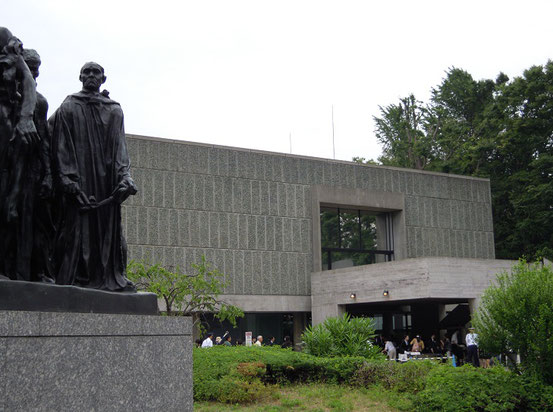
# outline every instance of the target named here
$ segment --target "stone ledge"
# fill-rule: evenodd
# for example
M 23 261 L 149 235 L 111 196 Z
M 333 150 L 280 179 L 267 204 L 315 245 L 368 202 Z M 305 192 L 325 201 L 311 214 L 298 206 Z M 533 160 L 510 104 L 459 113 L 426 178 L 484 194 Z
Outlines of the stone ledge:
M 0 280 L 0 310 L 13 311 L 30 311 L 76 313 L 99 313 L 145 315 L 157 315 L 158 311 L 156 294 L 146 293 L 114 292 L 70 286 L 21 281 L 5 280 Z
M 0 337 L 51 337 L 62 336 L 66 337 L 103 336 L 161 336 L 192 335 L 192 323 L 190 317 L 145 316 L 133 315 L 109 314 L 62 313 L 46 312 L 0 311 Z

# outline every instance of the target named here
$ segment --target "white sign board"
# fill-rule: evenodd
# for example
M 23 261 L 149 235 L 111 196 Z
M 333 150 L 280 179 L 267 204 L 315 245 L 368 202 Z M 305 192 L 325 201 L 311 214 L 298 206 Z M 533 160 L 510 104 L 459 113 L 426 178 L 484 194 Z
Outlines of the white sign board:
M 245 332 L 245 345 L 248 346 L 252 346 L 252 332 Z

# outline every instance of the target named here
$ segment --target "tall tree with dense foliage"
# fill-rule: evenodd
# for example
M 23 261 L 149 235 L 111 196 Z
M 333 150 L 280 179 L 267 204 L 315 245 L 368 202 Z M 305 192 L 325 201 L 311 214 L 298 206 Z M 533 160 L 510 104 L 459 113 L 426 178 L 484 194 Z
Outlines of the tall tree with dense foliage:
M 416 169 L 425 169 L 432 160 L 432 141 L 438 129 L 435 125 L 429 122 L 429 110 L 412 95 L 405 98 L 401 99 L 399 103 L 380 108 L 382 117 L 374 117 L 376 128 L 375 132 L 377 138 L 383 146 L 383 155 L 379 160 L 386 165 L 408 167 Z
M 379 160 L 384 164 L 490 178 L 491 183 L 496 251 L 496 257 L 514 259 L 525 257 L 532 259 L 544 257 L 553 258 L 553 63 L 549 62 L 543 66 L 533 66 L 521 75 L 511 80 L 501 72 L 495 80 L 476 80 L 466 71 L 456 68 L 449 69 L 441 84 L 433 89 L 430 102 L 426 105 L 410 96 L 398 104 L 381 108 L 380 117 L 375 117 L 377 138 L 383 145 L 383 155 Z
M 539 265 L 530 265 L 522 261 L 509 273 L 502 273 L 497 276 L 497 284 L 489 287 L 483 295 L 481 303 L 473 321 L 479 335 L 479 346 L 486 351 L 496 354 L 519 354 L 521 358 L 521 367 L 526 372 L 535 374 L 548 384 L 553 384 L 553 271 L 551 267 Z

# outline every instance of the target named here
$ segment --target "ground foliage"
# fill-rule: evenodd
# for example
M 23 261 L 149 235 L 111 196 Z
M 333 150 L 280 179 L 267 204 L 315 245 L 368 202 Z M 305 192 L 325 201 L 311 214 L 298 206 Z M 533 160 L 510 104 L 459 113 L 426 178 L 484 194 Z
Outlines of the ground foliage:
M 238 346 L 234 347 L 216 346 L 208 349 L 200 348 L 194 349 L 194 399 L 199 400 L 217 400 L 225 402 L 227 398 L 221 399 L 220 395 L 224 390 L 223 386 L 232 386 L 232 382 L 240 380 L 252 383 L 258 388 L 260 383 L 267 384 L 287 384 L 301 382 L 343 383 L 348 381 L 366 360 L 362 357 L 320 358 L 303 353 L 277 347 L 252 347 Z M 240 392 L 247 392 L 248 385 L 240 387 L 236 385 L 236 390 Z M 238 398 L 243 395 L 234 395 Z
M 194 399 L 208 410 L 214 410 L 204 402 L 219 402 L 221 410 L 227 410 L 223 404 L 246 405 L 254 403 L 253 410 L 294 410 L 338 410 L 349 411 L 364 410 L 358 408 L 359 403 L 344 395 L 345 391 L 359 395 L 359 390 L 368 396 L 367 402 L 377 401 L 387 403 L 390 408 L 409 411 L 553 411 L 553 387 L 546 385 L 530 374 L 518 375 L 500 366 L 490 369 L 474 368 L 469 365 L 459 368 L 431 361 L 411 361 L 403 364 L 389 361 L 371 361 L 357 357 L 343 357 L 323 358 L 276 347 L 231 347 L 218 346 L 208 349 L 194 348 Z M 324 405 L 307 403 L 297 398 L 279 402 L 279 406 L 266 408 L 262 405 L 271 405 L 289 388 L 299 385 L 308 393 L 311 385 L 319 391 L 340 392 L 340 398 L 325 399 Z M 238 407 L 231 410 L 242 410 Z
M 426 377 L 423 390 L 414 398 L 416 411 L 441 411 L 448 412 L 467 411 L 553 411 L 553 387 L 544 385 L 530 376 L 520 376 L 507 370 L 501 366 L 488 369 L 476 368 L 469 365 L 456 368 L 446 366 L 431 369 Z
M 534 374 L 546 383 L 553 384 L 553 268 L 546 266 L 531 264 L 522 261 L 509 272 L 505 272 L 498 275 L 496 284 L 489 287 L 483 294 L 481 303 L 473 321 L 479 332 L 479 346 L 484 350 L 491 353 L 507 355 L 512 354 L 519 354 L 521 359 L 520 366 L 515 363 L 511 366 L 527 374 Z
M 553 61 L 541 66 L 534 66 L 525 71 L 522 76 L 511 79 L 501 72 L 495 80 L 476 80 L 467 72 L 458 68 L 449 69 L 441 83 L 433 89 L 431 100 L 425 104 L 412 95 L 402 99 L 396 104 L 380 107 L 380 115 L 374 117 L 377 138 L 383 146 L 383 154 L 379 159 L 381 164 L 490 178 L 493 211 L 496 257 L 509 259 L 553 257 Z

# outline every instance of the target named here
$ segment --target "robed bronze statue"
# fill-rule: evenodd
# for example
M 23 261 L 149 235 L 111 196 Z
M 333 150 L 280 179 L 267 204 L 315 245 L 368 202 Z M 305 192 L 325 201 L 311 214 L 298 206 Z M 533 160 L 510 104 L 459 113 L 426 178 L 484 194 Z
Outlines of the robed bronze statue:
M 123 124 L 123 113 L 119 103 L 109 98 L 107 92 L 100 92 L 100 87 L 106 80 L 103 67 L 90 61 L 82 67 L 79 78 L 83 85 L 82 90 L 67 97 L 51 119 L 52 139 L 52 150 L 55 178 L 61 193 L 59 199 L 61 212 L 55 240 L 54 261 L 56 265 L 56 283 L 81 286 L 113 291 L 135 290 L 126 277 L 126 243 L 123 236 L 121 221 L 121 203 L 129 196 L 137 193 L 137 188 L 130 175 L 130 165 Z
M 28 281 L 46 279 L 43 268 L 31 267 L 34 241 L 34 230 L 33 225 L 35 198 L 39 183 L 46 171 L 39 155 L 42 149 L 40 136 L 35 125 L 35 112 L 37 108 L 37 96 L 35 80 L 23 58 L 23 44 L 7 29 L 0 26 L 0 275 L 11 279 Z

